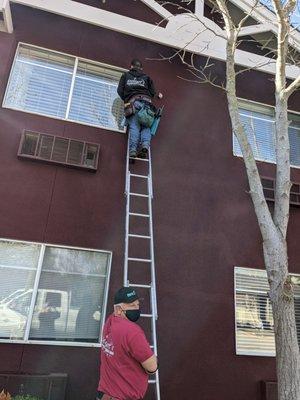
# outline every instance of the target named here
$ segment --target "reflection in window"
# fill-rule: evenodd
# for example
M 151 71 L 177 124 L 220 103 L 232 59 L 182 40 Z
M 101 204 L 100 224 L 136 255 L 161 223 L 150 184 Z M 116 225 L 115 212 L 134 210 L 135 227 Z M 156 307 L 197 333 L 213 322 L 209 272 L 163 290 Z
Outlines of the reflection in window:
M 262 270 L 235 267 L 235 288 L 236 286 L 235 301 L 236 335 L 236 353 L 238 354 L 275 356 L 274 326 L 272 311 L 270 300 L 268 296 L 269 287 L 267 279 L 266 271 Z M 298 343 L 300 339 L 300 282 L 299 277 L 293 275 L 295 302 L 295 310 L 298 339 Z
M 19 339 L 23 338 L 27 321 L 38 263 L 41 246 L 33 244 L 21 243 L 17 243 L 9 241 L 0 241 L 0 338 Z
M 108 254 L 86 251 L 53 247 L 47 247 L 45 252 L 39 286 L 39 293 L 36 302 L 30 334 L 30 339 L 57 340 L 80 340 L 98 342 L 100 333 L 101 306 L 103 299 L 109 258 Z
M 2 296 L 0 300 L 0 338 L 5 339 L 64 341 L 94 343 L 98 343 L 105 310 L 103 308 L 106 299 L 110 260 L 110 253 L 106 252 L 64 248 L 58 247 L 0 241 L 0 292 Z M 39 279 L 36 291 L 34 289 L 34 282 L 37 275 Z

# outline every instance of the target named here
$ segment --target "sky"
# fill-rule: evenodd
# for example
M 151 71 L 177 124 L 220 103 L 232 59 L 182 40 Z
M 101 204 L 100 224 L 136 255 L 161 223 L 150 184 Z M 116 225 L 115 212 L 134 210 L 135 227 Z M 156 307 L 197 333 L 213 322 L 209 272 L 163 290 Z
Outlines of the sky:
M 299 31 L 300 31 L 300 0 L 297 0 L 297 9 L 293 16 L 292 22 L 293 20 L 293 25 L 296 26 Z
M 300 0 L 297 0 L 297 4 L 296 9 L 292 16 L 292 22 L 293 26 L 295 26 L 300 32 Z M 272 10 L 272 5 L 270 0 L 260 0 L 261 2 L 262 3 L 268 7 L 268 8 Z M 283 0 L 283 4 L 285 1 L 286 0 Z

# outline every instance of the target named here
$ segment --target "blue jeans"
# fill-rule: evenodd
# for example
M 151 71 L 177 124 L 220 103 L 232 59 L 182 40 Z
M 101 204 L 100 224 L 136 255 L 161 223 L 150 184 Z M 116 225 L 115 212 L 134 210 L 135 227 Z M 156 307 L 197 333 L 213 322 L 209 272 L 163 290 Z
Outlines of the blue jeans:
M 140 125 L 137 119 L 137 113 L 127 118 L 127 123 L 129 127 L 129 151 L 137 151 L 139 147 L 145 148 L 149 149 L 151 138 L 151 133 L 150 128 L 146 128 Z M 136 100 L 134 103 L 135 110 L 137 111 L 141 109 L 144 104 L 140 101 Z

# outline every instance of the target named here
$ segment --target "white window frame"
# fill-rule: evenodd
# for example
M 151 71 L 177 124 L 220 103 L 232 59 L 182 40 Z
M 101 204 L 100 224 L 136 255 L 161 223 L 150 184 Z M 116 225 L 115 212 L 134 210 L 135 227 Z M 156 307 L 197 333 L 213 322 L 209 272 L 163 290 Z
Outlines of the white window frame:
M 2 108 L 9 109 L 29 114 L 37 115 L 42 116 L 53 119 L 69 122 L 86 126 L 90 126 L 114 132 L 125 133 L 125 127 L 123 130 L 115 128 L 116 129 L 112 128 L 101 125 L 92 124 L 75 120 L 70 119 L 68 118 L 70 110 L 75 82 L 78 64 L 80 61 L 84 62 L 96 65 L 96 66 L 105 67 L 118 71 L 122 74 L 127 70 L 123 68 L 118 67 L 88 59 L 80 57 L 67 53 L 58 51 L 24 42 L 18 42 L 18 44 L 15 53 L 13 62 L 11 66 L 9 77 L 7 83 L 5 92 L 2 103 Z M 20 109 L 16 107 L 6 106 L 5 103 L 13 72 L 17 61 L 17 57 L 19 53 L 19 48 L 23 45 L 28 46 L 33 48 L 42 50 L 74 58 L 74 66 L 72 76 L 71 86 L 70 88 L 66 111 L 65 118 L 62 118 L 38 112 L 29 111 Z
M 23 339 L 8 339 L 0 338 L 0 343 L 21 344 L 32 344 L 60 346 L 90 347 L 101 348 L 102 332 L 106 317 L 109 287 L 111 271 L 112 257 L 112 251 L 103 250 L 87 248 L 70 246 L 28 241 L 3 238 L 0 238 L 0 242 L 12 242 L 17 243 L 38 245 L 41 246 L 37 269 L 36 270 L 31 301 L 26 323 Z M 109 262 L 107 268 L 106 281 L 104 291 L 104 300 L 102 306 L 101 320 L 99 340 L 97 343 L 85 342 L 59 341 L 29 339 L 30 328 L 37 294 L 38 287 L 42 270 L 42 264 L 46 247 L 52 247 L 95 252 L 104 253 L 108 254 L 109 258 Z
M 254 107 L 258 107 L 265 108 L 265 110 L 270 112 L 269 115 L 274 116 L 275 107 L 274 106 L 259 102 L 242 98 L 238 98 L 239 104 L 239 108 L 243 108 L 247 109 L 247 104 L 248 106 L 248 110 L 251 111 L 251 105 Z M 234 139 L 235 135 L 232 129 L 232 151 L 233 156 L 243 159 L 243 156 L 235 153 L 234 146 Z M 255 158 L 256 161 L 276 165 L 276 161 L 272 161 L 256 157 Z M 296 115 L 300 117 L 300 111 L 296 111 L 288 109 L 288 114 L 292 114 Z M 291 164 L 290 166 L 291 168 L 300 169 L 300 166 L 296 166 Z M 268 120 L 263 118 L 259 118 L 263 120 L 270 121 Z M 256 140 L 255 136 L 253 140 Z
M 235 329 L 235 355 L 240 356 L 249 356 L 270 357 L 276 357 L 276 351 L 275 349 L 274 354 L 269 352 L 257 351 L 254 350 L 250 352 L 248 352 L 245 350 L 238 350 L 237 335 L 237 308 L 236 306 L 237 296 L 236 277 L 237 271 L 242 269 L 251 271 L 249 270 L 261 271 L 265 273 L 267 278 L 267 273 L 265 269 L 253 268 L 237 266 L 234 266 L 234 307 Z M 294 273 L 291 274 L 291 276 L 300 277 L 300 274 Z M 262 292 L 263 295 L 266 292 Z

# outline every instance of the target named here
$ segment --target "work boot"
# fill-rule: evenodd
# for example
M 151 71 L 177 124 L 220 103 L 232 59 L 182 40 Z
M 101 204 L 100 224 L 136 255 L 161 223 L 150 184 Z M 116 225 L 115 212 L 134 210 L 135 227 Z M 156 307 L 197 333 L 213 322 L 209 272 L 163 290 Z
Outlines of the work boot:
M 139 158 L 143 158 L 143 159 L 147 158 L 148 150 L 148 148 L 144 147 L 139 151 L 138 156 Z

